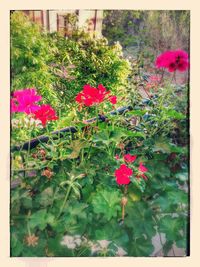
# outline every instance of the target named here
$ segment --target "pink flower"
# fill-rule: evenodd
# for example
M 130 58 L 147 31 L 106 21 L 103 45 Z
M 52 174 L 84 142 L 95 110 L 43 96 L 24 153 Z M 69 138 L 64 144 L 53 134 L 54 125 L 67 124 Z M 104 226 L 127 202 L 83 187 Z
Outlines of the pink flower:
M 109 100 L 112 104 L 116 104 L 117 102 L 117 97 L 115 96 L 111 96 L 110 95 Z
M 172 63 L 174 59 L 174 53 L 171 51 L 167 51 L 158 56 L 155 63 L 157 68 L 168 68 L 168 67 L 171 61 Z
M 57 120 L 59 118 L 56 115 L 55 110 L 49 105 L 45 105 L 45 104 L 40 106 L 39 110 L 35 111 L 34 114 L 34 118 L 39 120 L 41 121 L 43 126 L 46 126 L 47 121 Z
M 121 185 L 125 184 L 125 185 L 130 183 L 130 179 L 129 178 L 132 174 L 133 173 L 132 169 L 131 169 L 124 164 L 123 163 L 120 167 L 120 168 L 115 171 L 116 181 L 119 185 Z
M 156 60 L 155 64 L 157 68 L 164 68 L 168 69 L 169 72 L 173 72 L 177 70 L 180 71 L 184 71 L 188 69 L 189 65 L 188 56 L 187 52 L 186 52 L 182 50 L 170 50 L 172 51 L 167 51 L 158 56 Z
M 37 93 L 36 89 L 32 88 L 27 88 L 29 89 L 19 90 L 18 90 L 13 93 L 13 97 L 11 100 L 11 112 L 23 112 L 27 114 L 33 113 L 39 109 L 39 106 L 34 102 L 38 102 L 43 98 L 39 95 L 37 95 Z
M 126 162 L 130 162 L 131 163 L 135 161 L 137 156 L 134 155 L 133 157 L 131 154 L 126 154 L 125 156 L 124 154 L 124 159 Z
M 139 166 L 138 170 L 142 172 L 147 172 L 149 170 L 143 165 L 144 164 L 140 162 L 139 165 Z
M 143 179 L 147 180 L 147 177 L 143 174 L 149 170 L 140 162 L 139 165 L 138 169 L 139 173 L 140 174 L 136 177 L 138 178 L 142 177 Z

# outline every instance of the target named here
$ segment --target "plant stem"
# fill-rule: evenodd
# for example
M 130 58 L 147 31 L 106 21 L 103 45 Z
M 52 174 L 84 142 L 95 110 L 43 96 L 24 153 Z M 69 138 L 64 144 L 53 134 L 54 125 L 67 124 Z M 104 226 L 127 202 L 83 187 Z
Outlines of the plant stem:
M 122 205 L 122 221 L 124 221 L 125 211 L 125 205 Z
M 71 190 L 71 186 L 69 185 L 64 199 L 63 203 L 61 207 L 58 215 L 56 219 L 58 219 L 62 213 L 67 200 Z
M 27 227 L 28 235 L 31 236 L 31 230 L 30 232 L 29 222 L 27 220 Z

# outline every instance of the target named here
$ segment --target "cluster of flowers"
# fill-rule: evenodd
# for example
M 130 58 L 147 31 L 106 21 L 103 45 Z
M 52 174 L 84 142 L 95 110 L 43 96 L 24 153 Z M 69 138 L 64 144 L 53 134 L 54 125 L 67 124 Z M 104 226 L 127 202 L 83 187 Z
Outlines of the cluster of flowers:
M 126 185 L 130 183 L 131 182 L 130 178 L 133 174 L 133 170 L 130 168 L 125 164 L 121 164 L 119 168 L 115 171 L 115 175 L 117 184 L 122 185 Z M 144 163 L 140 162 L 135 174 L 135 177 L 139 179 L 142 178 L 146 180 L 147 180 L 147 177 L 145 175 L 145 173 L 149 170 L 142 164 Z M 128 154 L 125 154 L 123 158 L 126 163 L 133 163 L 136 159 L 137 156 Z M 117 155 L 116 154 L 116 159 L 119 160 L 119 156 Z
M 11 122 L 12 126 L 12 128 L 19 128 L 23 127 L 29 129 L 30 129 L 30 127 L 44 128 L 43 127 L 41 124 L 41 121 L 39 120 L 37 120 L 33 118 L 24 117 L 22 118 L 17 119 L 13 118 Z
M 61 245 L 67 246 L 70 249 L 74 249 L 79 246 L 80 246 L 83 241 L 83 240 L 80 235 L 70 236 L 71 235 L 66 235 L 64 236 L 63 237 L 63 238 L 61 242 Z
M 84 105 L 89 107 L 94 105 L 102 103 L 105 100 L 109 100 L 112 104 L 116 104 L 117 102 L 117 98 L 118 97 L 110 95 L 109 97 L 110 91 L 106 91 L 108 90 L 101 84 L 99 84 L 97 88 L 90 86 L 92 85 L 87 84 L 83 86 L 83 90 L 79 93 L 77 95 L 75 99 L 80 105 Z
M 18 90 L 14 92 L 11 101 L 11 113 L 20 112 L 28 114 L 31 114 L 35 120 L 37 120 L 41 121 L 42 125 L 46 126 L 47 121 L 56 120 L 59 118 L 56 115 L 55 111 L 50 105 L 46 104 L 39 105 L 36 103 L 43 99 L 42 98 L 39 94 L 38 96 L 36 89 L 32 88 L 27 88 L 29 89 Z
M 185 71 L 188 69 L 189 65 L 188 53 L 182 50 L 170 50 L 163 53 L 157 57 L 155 64 L 157 68 L 164 68 L 168 69 L 169 72 L 175 72 L 176 70 L 181 71 Z
M 109 246 L 112 242 L 112 244 L 115 249 L 115 255 L 118 256 L 123 256 L 127 254 L 127 253 L 123 248 L 118 246 L 114 243 L 112 241 L 106 240 L 99 240 L 93 241 L 89 240 L 83 236 L 77 235 L 73 236 L 69 235 L 65 235 L 62 240 L 61 243 L 61 245 L 66 246 L 70 249 L 75 249 L 81 246 L 86 246 L 90 248 L 92 255 L 95 255 L 100 253 L 104 251 L 108 251 L 107 252 L 111 251 L 111 247 L 110 249 Z

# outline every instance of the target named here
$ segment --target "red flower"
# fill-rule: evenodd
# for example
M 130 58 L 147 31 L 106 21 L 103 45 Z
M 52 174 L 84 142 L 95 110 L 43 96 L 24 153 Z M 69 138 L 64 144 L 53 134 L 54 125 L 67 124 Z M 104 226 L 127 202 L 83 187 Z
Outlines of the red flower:
M 116 104 L 117 102 L 117 97 L 115 96 L 111 96 L 110 95 L 109 100 L 112 104 Z
M 129 178 L 132 174 L 133 173 L 132 169 L 128 168 L 125 164 L 122 164 L 119 169 L 118 169 L 115 171 L 116 181 L 119 185 L 128 184 L 130 183 L 130 179 Z
M 130 162 L 130 163 L 135 161 L 137 156 L 134 155 L 133 157 L 131 154 L 126 154 L 125 156 L 124 154 L 124 159 L 126 162 Z
M 138 178 L 142 177 L 143 179 L 147 180 L 147 177 L 143 174 L 149 170 L 140 162 L 139 165 L 138 172 L 139 170 L 139 175 L 136 177 Z
M 39 109 L 39 106 L 36 104 L 34 103 L 39 101 L 43 98 L 39 95 L 37 95 L 37 93 L 36 89 L 32 88 L 27 88 L 29 89 L 18 90 L 13 93 L 13 97 L 11 100 L 11 112 L 23 112 L 27 114 L 33 113 Z
M 175 51 L 170 50 L 172 51 L 167 51 L 157 57 L 155 64 L 157 68 L 164 68 L 168 69 L 169 72 L 173 72 L 177 70 L 182 71 L 183 71 L 187 70 L 189 66 L 188 55 L 185 51 L 181 50 L 173 50 Z
M 106 91 L 108 90 L 101 84 L 98 85 L 98 88 L 92 87 L 92 86 L 88 84 L 83 86 L 83 90 L 79 93 L 77 95 L 75 98 L 76 102 L 77 102 L 82 105 L 88 106 L 92 106 L 96 104 L 102 103 L 106 98 L 109 93 L 110 95 L 110 91 Z M 111 103 L 115 104 L 117 100 L 116 97 L 117 96 L 111 96 L 109 99 Z
M 39 110 L 35 111 L 34 114 L 35 119 L 39 119 L 42 122 L 43 126 L 46 126 L 47 121 L 56 120 L 59 118 L 56 115 L 55 110 L 49 105 L 45 105 L 45 104 L 40 106 Z

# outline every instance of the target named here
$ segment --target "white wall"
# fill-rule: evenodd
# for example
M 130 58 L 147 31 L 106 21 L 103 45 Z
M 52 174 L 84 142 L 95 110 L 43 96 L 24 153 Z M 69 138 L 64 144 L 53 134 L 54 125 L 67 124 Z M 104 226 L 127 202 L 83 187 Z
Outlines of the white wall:
M 75 13 L 76 10 L 50 10 L 49 13 L 49 21 L 50 27 L 49 31 L 52 32 L 57 31 L 57 14 Z M 87 25 L 87 20 L 88 20 L 95 17 L 95 10 L 79 10 L 78 22 L 78 26 L 81 27 L 83 27 Z M 103 11 L 101 10 L 97 10 L 97 19 L 96 30 L 101 36 L 102 25 Z

